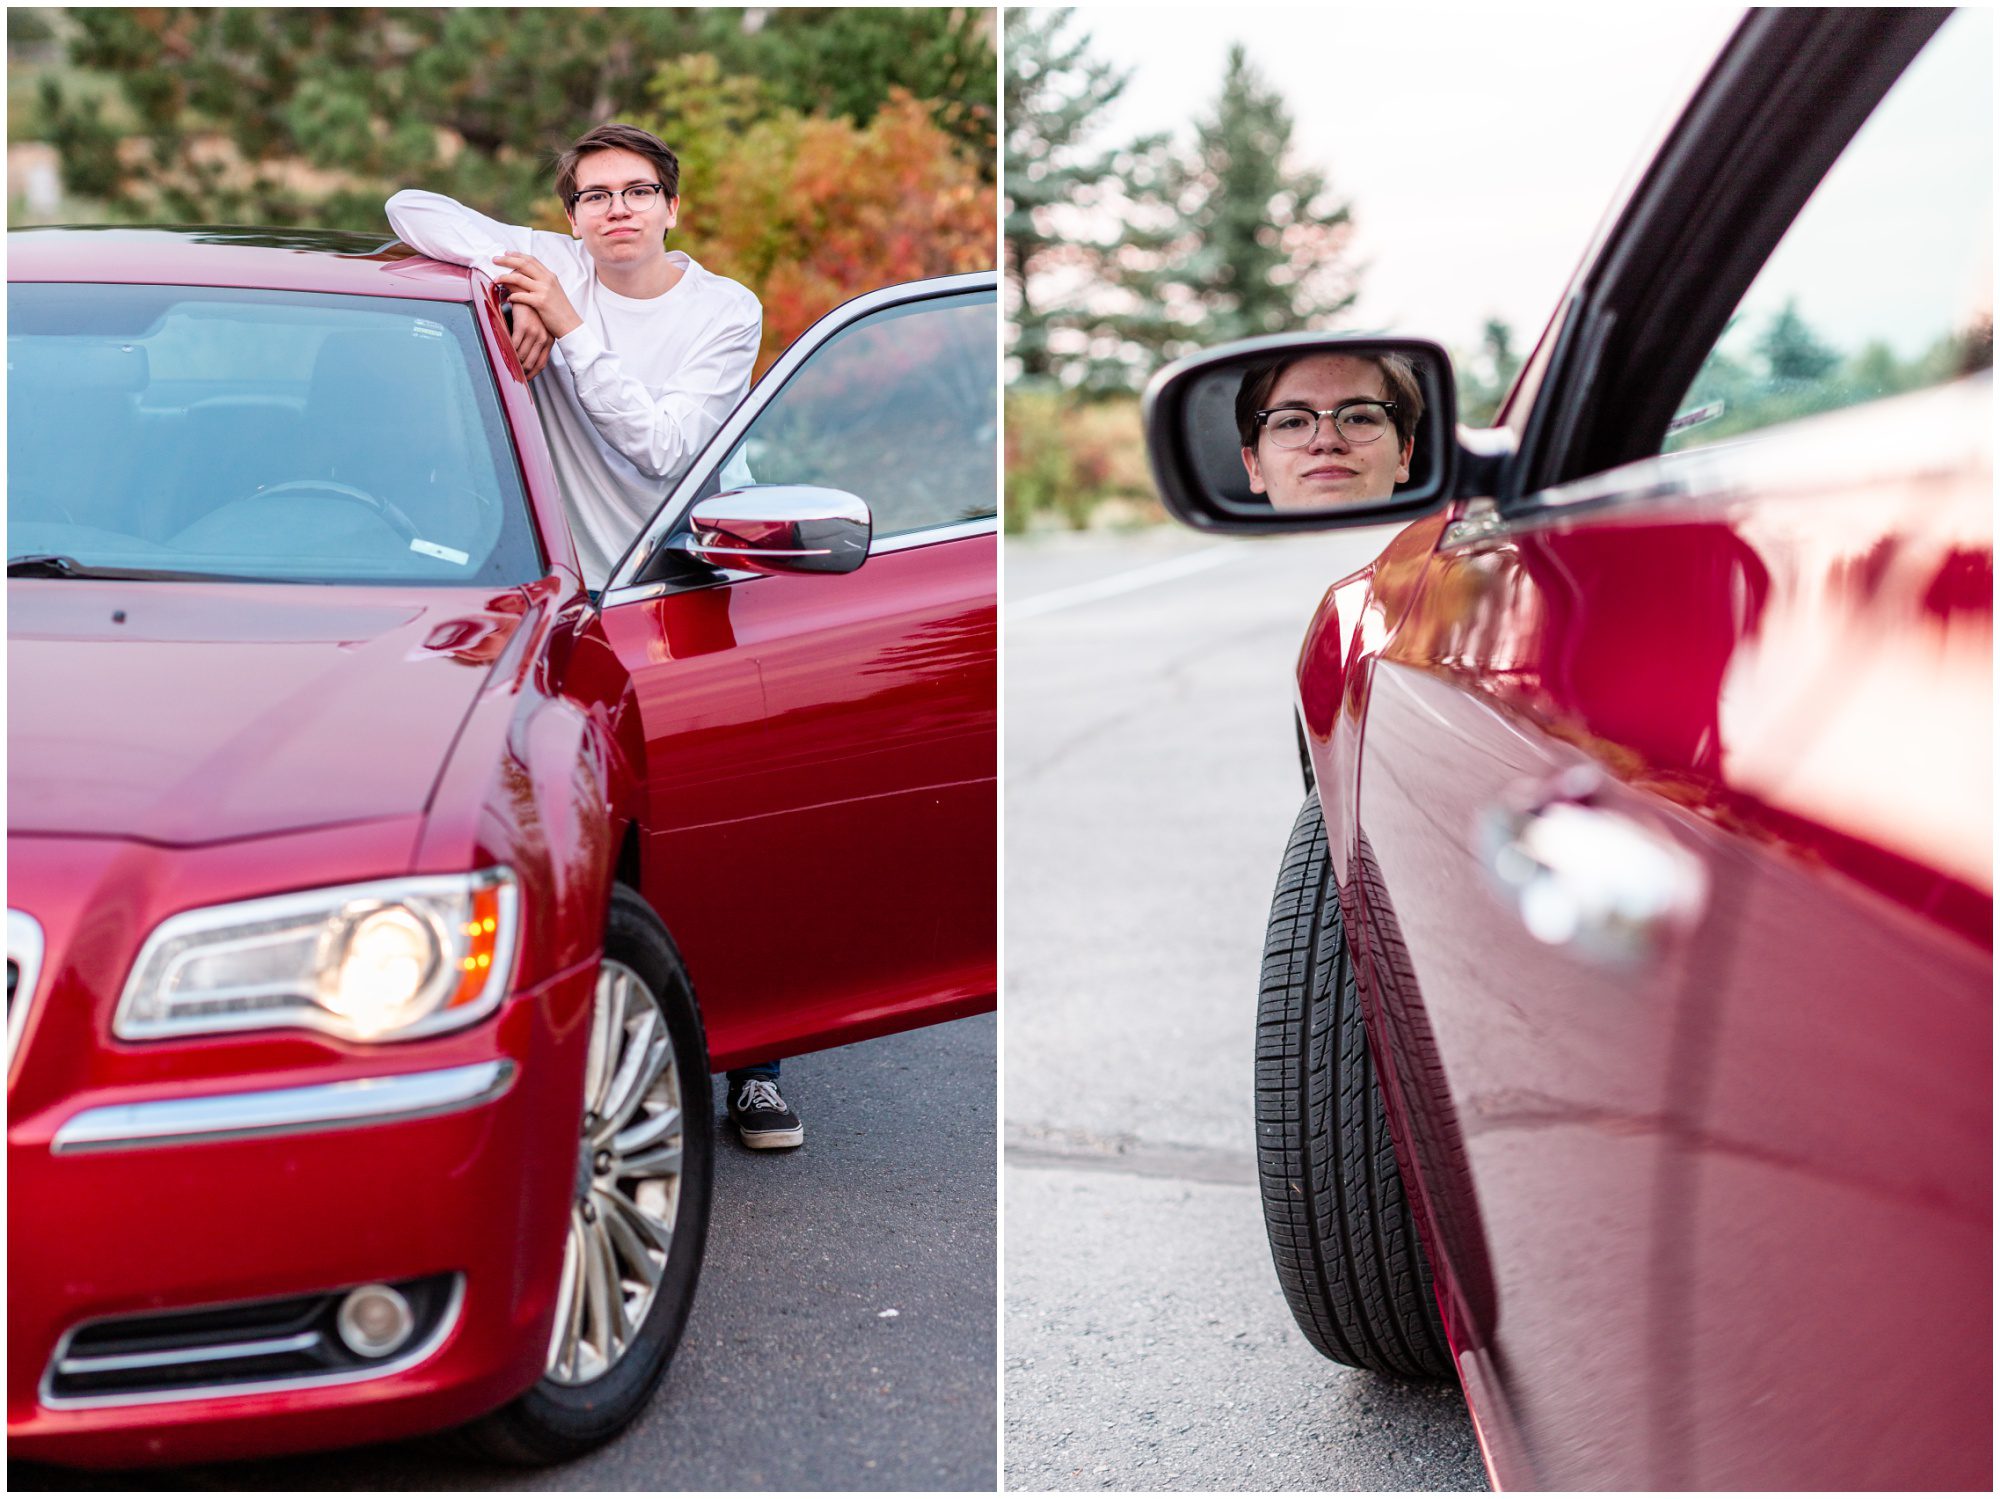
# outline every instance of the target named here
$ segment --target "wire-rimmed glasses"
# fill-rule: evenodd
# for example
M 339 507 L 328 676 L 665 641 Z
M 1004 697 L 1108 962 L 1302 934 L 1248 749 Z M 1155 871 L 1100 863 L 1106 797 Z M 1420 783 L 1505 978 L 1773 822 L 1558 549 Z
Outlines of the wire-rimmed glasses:
M 1351 444 L 1365 444 L 1376 440 L 1392 427 L 1397 402 L 1361 399 L 1341 403 L 1329 410 L 1317 410 L 1301 405 L 1258 410 L 1255 415 L 1270 440 L 1278 447 L 1292 449 L 1305 447 L 1315 438 L 1321 419 L 1332 418 L 1340 435 Z
M 573 200 L 574 209 L 587 213 L 607 212 L 614 198 L 619 198 L 630 211 L 638 212 L 650 208 L 660 201 L 665 189 L 658 183 L 642 183 L 616 190 L 592 189 L 578 193 Z

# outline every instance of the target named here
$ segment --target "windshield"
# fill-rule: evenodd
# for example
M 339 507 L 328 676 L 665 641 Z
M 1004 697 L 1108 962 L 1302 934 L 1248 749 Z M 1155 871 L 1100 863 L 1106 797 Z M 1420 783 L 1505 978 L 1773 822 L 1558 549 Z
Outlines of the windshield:
M 181 287 L 18 283 L 9 287 L 7 533 L 13 572 L 48 577 L 111 573 L 240 577 L 306 582 L 520 584 L 543 572 L 505 425 L 469 308 L 461 304 L 358 296 Z

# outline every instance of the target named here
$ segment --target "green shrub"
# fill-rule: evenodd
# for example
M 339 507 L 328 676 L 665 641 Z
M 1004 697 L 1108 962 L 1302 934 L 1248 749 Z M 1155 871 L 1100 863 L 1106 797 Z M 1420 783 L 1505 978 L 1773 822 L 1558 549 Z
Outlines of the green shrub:
M 1091 401 L 1050 387 L 1011 388 L 1006 396 L 1005 491 L 1005 529 L 1010 533 L 1065 527 L 1079 531 L 1095 524 L 1146 523 L 1162 518 L 1147 466 L 1137 398 L 1126 395 Z

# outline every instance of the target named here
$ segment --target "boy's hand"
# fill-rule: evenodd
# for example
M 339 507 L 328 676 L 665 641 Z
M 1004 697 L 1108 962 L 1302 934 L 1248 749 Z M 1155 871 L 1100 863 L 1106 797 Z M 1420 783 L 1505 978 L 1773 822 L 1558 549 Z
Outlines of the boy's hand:
M 538 314 L 550 338 L 560 338 L 581 325 L 581 321 L 554 274 L 534 256 L 516 252 L 510 252 L 493 257 L 495 261 L 510 268 L 493 279 L 510 287 L 512 304 L 519 308 L 524 304 Z
M 532 381 L 546 366 L 554 341 L 540 315 L 514 295 L 509 300 L 511 329 L 510 338 L 525 377 Z

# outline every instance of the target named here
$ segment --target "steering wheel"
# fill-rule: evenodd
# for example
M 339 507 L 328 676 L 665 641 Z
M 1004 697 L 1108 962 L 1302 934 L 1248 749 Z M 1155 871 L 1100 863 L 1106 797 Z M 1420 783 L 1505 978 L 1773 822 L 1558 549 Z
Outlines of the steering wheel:
M 358 487 L 326 479 L 307 478 L 287 481 L 259 491 L 256 498 L 260 499 L 287 492 L 314 491 L 363 505 L 396 530 L 405 541 L 421 540 L 421 532 L 411 518 L 398 506 Z

